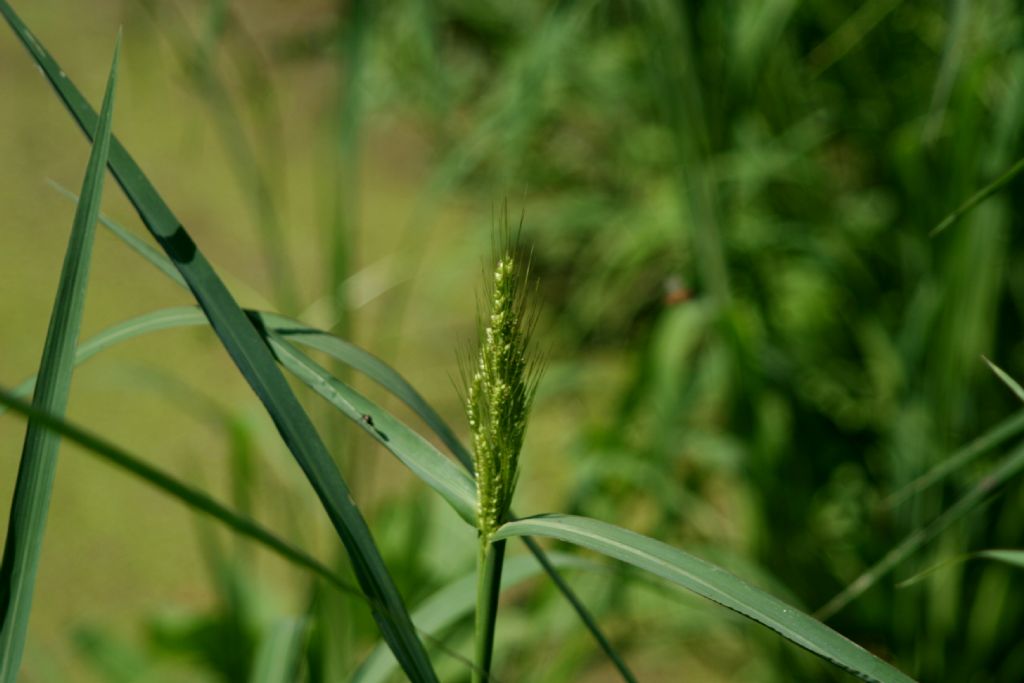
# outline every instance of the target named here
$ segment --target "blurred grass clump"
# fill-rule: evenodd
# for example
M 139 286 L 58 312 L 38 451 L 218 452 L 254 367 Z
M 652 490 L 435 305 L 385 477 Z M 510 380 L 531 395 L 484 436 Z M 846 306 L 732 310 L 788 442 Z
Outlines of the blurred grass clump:
M 953 210 L 1024 156 L 1024 16 L 1014 0 L 866 0 L 591 1 L 405 0 L 377 3 L 111 0 L 84 20 L 64 1 L 25 6 L 26 20 L 85 83 L 98 83 L 104 38 L 125 25 L 122 95 L 115 131 L 172 198 L 241 301 L 295 316 L 359 343 L 402 371 L 446 417 L 458 424 L 455 348 L 472 333 L 474 285 L 499 200 L 526 208 L 522 243 L 531 246 L 540 342 L 549 357 L 525 444 L 518 510 L 558 509 L 608 520 L 699 553 L 811 613 L 919 680 L 1012 682 L 1024 678 L 1019 568 L 1001 562 L 949 562 L 902 588 L 898 582 L 965 553 L 1024 547 L 1024 488 L 1008 465 L 991 488 L 977 487 L 1013 459 L 1023 427 L 1018 401 L 980 361 L 982 353 L 1014 376 L 1024 375 L 1024 276 L 1012 264 L 1021 251 L 1022 180 L 1011 181 L 934 238 L 928 234 Z M 101 596 L 92 606 L 66 606 L 39 593 L 25 664 L 37 680 L 254 680 L 254 662 L 302 641 L 309 680 L 339 680 L 350 674 L 375 639 L 370 616 L 332 592 L 307 585 L 245 543 L 234 545 L 172 508 L 151 513 L 149 499 L 66 457 L 54 502 L 74 511 L 73 476 L 130 495 L 142 518 L 124 521 L 110 501 L 89 501 L 81 525 L 55 522 L 49 547 L 62 569 L 42 567 L 42 586 L 73 581 Z M 69 414 L 144 451 L 183 476 L 229 491 L 237 508 L 314 547 L 334 548 L 265 418 L 206 334 L 176 331 L 167 347 L 134 347 L 77 374 Z M 0 41 L 5 91 L 27 93 L 0 111 L 11 135 L 0 136 L 12 186 L 3 311 L 14 324 L 0 332 L 4 386 L 31 375 L 42 334 L 54 256 L 43 256 L 35 238 L 74 210 L 42 181 L 79 172 L 87 152 L 70 131 L 10 37 Z M 696 680 L 844 680 L 846 675 L 719 610 L 697 605 L 666 614 L 663 594 L 626 573 L 574 581 L 642 680 L 675 680 L 683 670 Z M 446 537 L 452 520 L 359 436 L 303 396 L 367 515 L 393 574 L 414 603 L 472 568 L 475 554 Z M 610 680 L 613 673 L 553 589 L 532 585 L 509 598 L 497 633 L 496 666 L 503 680 Z M 128 257 L 100 239 L 85 329 L 93 331 L 159 303 L 183 303 L 159 284 L 127 292 Z M 106 585 L 102 542 L 120 543 L 110 569 L 143 604 L 100 610 L 122 587 Z M 445 642 L 469 652 L 473 628 L 463 619 Z M 126 537 L 159 529 L 165 515 L 180 525 L 156 543 Z M 438 663 L 442 681 L 469 676 L 463 661 Z M 14 487 L 14 458 L 0 464 L 0 494 Z M 76 397 L 98 391 L 118 419 Z M 355 385 L 405 417 L 394 401 L 353 377 Z M 20 438 L 10 422 L 0 437 L 7 453 Z M 132 216 L 123 203 L 105 199 L 109 214 Z M 187 367 L 165 375 L 167 357 Z M 122 398 L 142 392 L 137 409 Z

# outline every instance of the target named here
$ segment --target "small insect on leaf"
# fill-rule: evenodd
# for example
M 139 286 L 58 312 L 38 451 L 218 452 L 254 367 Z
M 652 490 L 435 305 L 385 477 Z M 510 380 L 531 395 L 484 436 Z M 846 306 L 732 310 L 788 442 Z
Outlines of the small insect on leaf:
M 360 419 L 365 424 L 383 441 L 387 442 L 389 439 L 387 435 L 378 428 L 376 426 L 371 415 L 367 414 L 362 414 Z

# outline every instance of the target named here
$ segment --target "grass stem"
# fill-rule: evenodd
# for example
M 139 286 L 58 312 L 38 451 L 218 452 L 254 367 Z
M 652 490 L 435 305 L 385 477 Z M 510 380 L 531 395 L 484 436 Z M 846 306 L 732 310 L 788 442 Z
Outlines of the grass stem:
M 506 540 L 492 542 L 481 535 L 480 551 L 478 555 L 478 574 L 475 637 L 475 666 L 473 672 L 473 683 L 482 683 L 490 679 L 498 601 L 500 593 L 502 566 L 504 562 Z

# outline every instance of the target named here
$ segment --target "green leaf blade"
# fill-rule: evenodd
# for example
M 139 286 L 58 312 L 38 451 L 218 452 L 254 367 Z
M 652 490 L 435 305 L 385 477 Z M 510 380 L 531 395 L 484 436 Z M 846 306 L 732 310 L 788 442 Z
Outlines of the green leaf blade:
M 172 212 L 131 156 L 115 138 L 111 140 L 108 166 L 151 233 L 188 284 L 226 350 L 269 413 L 282 438 L 310 482 L 349 555 L 358 583 L 369 599 L 375 621 L 409 676 L 415 681 L 434 683 L 437 679 L 423 646 L 416 634 L 403 601 L 374 542 L 367 525 L 326 448 L 273 359 L 270 351 L 176 216 Z M 0 11 L 83 130 L 90 137 L 97 116 L 85 99 L 5 0 L 0 0 Z
M 59 437 L 35 421 L 30 421 L 26 432 L 11 509 L 0 574 L 0 683 L 13 683 L 17 678 L 26 639 L 34 588 L 57 463 Z M 40 365 L 39 378 L 32 404 L 44 411 L 63 414 L 67 406 L 74 363 L 74 352 L 80 330 L 93 243 L 110 144 L 113 107 L 121 42 L 119 34 L 115 47 L 100 116 L 95 126 L 94 139 L 81 191 L 82 200 L 76 210 Z
M 999 562 L 1020 569 L 1024 569 L 1024 550 L 1014 550 L 998 549 L 996 550 L 987 550 L 963 554 L 943 561 L 931 566 L 909 578 L 904 580 L 897 584 L 897 588 L 905 588 L 918 583 L 925 578 L 943 569 L 963 564 L 971 560 L 983 559 Z
M 988 550 L 975 553 L 974 556 L 978 558 L 992 560 L 1006 564 L 1017 568 L 1024 569 L 1024 550 Z
M 391 452 L 420 479 L 442 496 L 468 524 L 475 525 L 475 485 L 469 475 L 437 450 L 421 436 L 378 406 L 332 375 L 307 356 L 299 351 L 277 334 L 267 331 L 267 338 L 278 360 L 297 377 L 328 401 Z
M 700 595 L 768 627 L 788 640 L 827 660 L 865 680 L 883 683 L 909 683 L 912 679 L 815 619 L 739 579 L 723 569 L 654 539 L 594 519 L 565 515 L 543 515 L 507 523 L 496 532 L 495 539 L 526 535 L 550 537 L 594 550 L 644 570 Z
M 973 194 L 931 230 L 929 237 L 935 237 L 950 227 L 962 217 L 991 196 L 998 192 L 1024 170 L 1024 157 L 1015 163 L 996 179 Z
M 0 404 L 36 422 L 43 427 L 79 445 L 87 452 L 145 482 L 196 511 L 220 522 L 235 532 L 260 544 L 289 562 L 319 575 L 340 591 L 360 597 L 364 597 L 360 591 L 310 555 L 284 541 L 250 519 L 237 514 L 203 492 L 164 473 L 118 447 L 79 428 L 58 416 L 27 404 L 5 389 L 0 388 Z
M 983 359 L 996 376 L 1022 401 L 1024 401 L 1024 390 L 1018 382 L 1007 373 L 989 359 L 983 356 Z

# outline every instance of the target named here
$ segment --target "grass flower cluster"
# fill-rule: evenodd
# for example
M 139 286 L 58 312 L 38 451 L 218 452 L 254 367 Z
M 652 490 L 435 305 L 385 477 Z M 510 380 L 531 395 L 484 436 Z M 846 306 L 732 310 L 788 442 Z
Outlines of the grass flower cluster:
M 473 680 L 477 683 L 489 677 L 493 651 L 494 633 L 506 541 L 492 542 L 492 536 L 507 521 L 519 472 L 519 460 L 530 407 L 535 395 L 540 368 L 531 352 L 530 337 L 536 320 L 529 312 L 526 287 L 529 265 L 516 256 L 516 241 L 510 232 L 506 206 L 502 214 L 494 252 L 495 267 L 492 281 L 486 292 L 486 313 L 481 313 L 479 325 L 479 348 L 475 361 L 462 363 L 466 412 L 473 439 L 473 462 L 476 478 L 479 543 L 476 630 L 476 656 Z
M 483 539 L 488 539 L 507 518 L 519 472 L 519 456 L 523 441 L 529 410 L 534 397 L 539 375 L 539 365 L 531 354 L 529 339 L 534 320 L 528 311 L 525 289 L 529 267 L 515 256 L 513 240 L 509 237 L 506 215 L 493 277 L 487 298 L 489 309 L 481 318 L 480 347 L 475 363 L 466 371 L 465 407 L 473 439 L 473 452 L 478 494 L 478 528 Z

